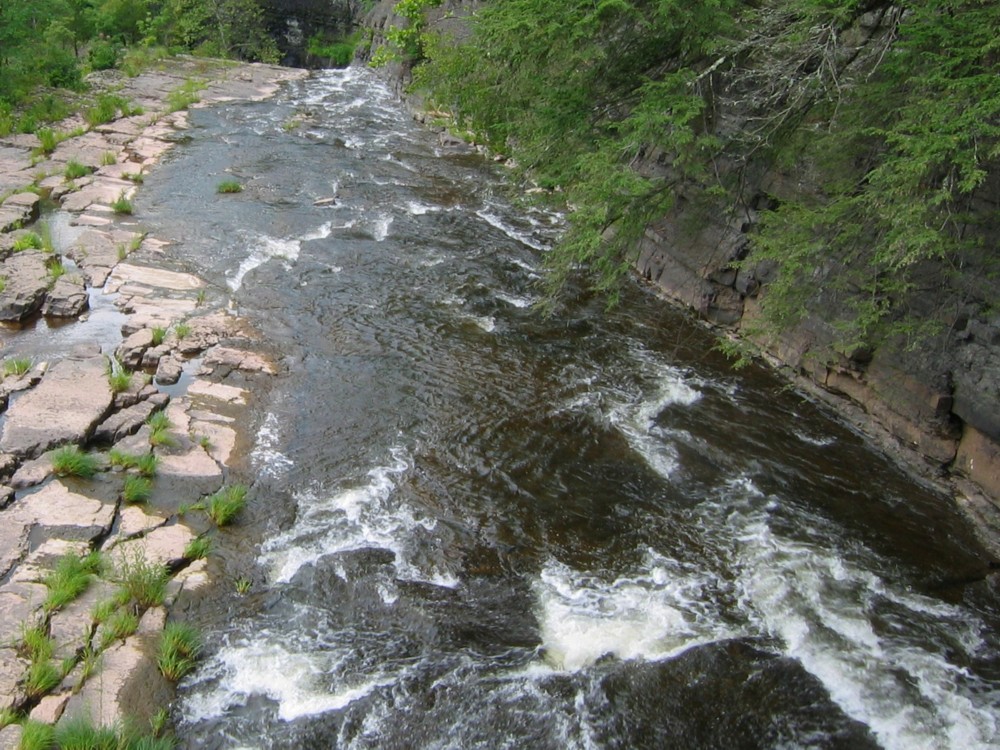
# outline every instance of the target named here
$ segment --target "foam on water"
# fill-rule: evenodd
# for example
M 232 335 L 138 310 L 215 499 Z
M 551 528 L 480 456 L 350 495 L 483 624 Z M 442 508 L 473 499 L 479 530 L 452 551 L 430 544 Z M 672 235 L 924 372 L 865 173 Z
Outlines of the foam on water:
M 352 686 L 341 686 L 332 691 L 325 682 L 336 666 L 337 653 L 319 650 L 295 651 L 269 638 L 261 638 L 222 647 L 200 670 L 192 689 L 198 693 L 198 700 L 184 701 L 184 721 L 192 723 L 220 717 L 236 707 L 244 705 L 251 696 L 265 696 L 277 704 L 277 714 L 280 720 L 288 721 L 341 709 L 388 682 L 376 679 Z
M 708 573 L 686 568 L 648 549 L 644 566 L 632 575 L 608 580 L 593 574 L 576 571 L 554 561 L 546 565 L 536 586 L 542 637 L 547 662 L 559 669 L 578 670 L 608 655 L 623 659 L 659 660 L 675 656 L 694 646 L 736 636 L 717 614 L 707 590 L 715 583 Z
M 513 226 L 497 213 L 487 208 L 476 211 L 476 215 L 490 225 L 504 233 L 508 237 L 536 250 L 544 250 L 548 249 L 548 245 L 536 239 L 533 233 L 521 230 Z
M 871 572 L 859 568 L 823 544 L 810 544 L 783 538 L 769 527 L 765 513 L 731 514 L 739 546 L 737 557 L 748 615 L 781 641 L 787 654 L 795 658 L 824 684 L 831 697 L 847 714 L 869 726 L 884 747 L 892 749 L 933 748 L 991 748 L 1000 726 L 1000 696 L 982 688 L 971 675 L 921 644 L 911 627 L 918 622 L 969 660 L 983 644 L 979 634 L 983 625 L 965 610 L 895 587 Z
M 374 223 L 372 229 L 372 235 L 376 241 L 381 242 L 385 240 L 389 235 L 389 229 L 393 221 L 393 217 L 389 215 L 382 215 L 377 218 Z
M 300 248 L 300 239 L 282 239 L 265 236 L 259 236 L 249 243 L 249 253 L 240 264 L 237 270 L 228 275 L 227 284 L 233 292 L 240 289 L 243 280 L 246 274 L 273 259 L 278 259 L 293 262 L 298 259 Z
M 277 478 L 284 476 L 294 466 L 294 462 L 277 448 L 280 443 L 280 436 L 278 418 L 274 412 L 269 412 L 258 429 L 254 447 L 251 452 L 250 457 L 257 472 L 262 475 Z
M 334 226 L 332 222 L 326 222 L 315 230 L 306 233 L 301 236 L 301 241 L 310 241 L 324 239 L 328 238 L 332 233 Z
M 264 543 L 260 559 L 270 570 L 274 583 L 288 583 L 300 569 L 334 553 L 371 548 L 393 551 L 396 578 L 419 581 L 450 588 L 458 584 L 457 578 L 445 566 L 430 562 L 414 563 L 410 558 L 408 542 L 417 530 L 434 531 L 436 520 L 419 514 L 412 507 L 393 498 L 398 482 L 410 467 L 409 457 L 401 448 L 394 448 L 389 463 L 374 468 L 368 472 L 365 482 L 336 491 L 313 489 L 297 493 L 298 517 L 290 529 Z

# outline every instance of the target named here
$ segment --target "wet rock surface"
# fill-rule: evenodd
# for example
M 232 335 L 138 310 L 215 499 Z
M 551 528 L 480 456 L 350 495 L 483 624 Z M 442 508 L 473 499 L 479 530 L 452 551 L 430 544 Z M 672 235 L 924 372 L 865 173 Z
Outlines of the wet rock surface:
M 221 66 L 207 72 L 192 60 L 176 60 L 168 70 L 148 72 L 135 78 L 109 76 L 120 94 L 143 107 L 147 115 L 119 119 L 62 142 L 46 161 L 32 168 L 33 135 L 0 139 L 0 192 L 11 193 L 0 206 L 0 273 L 7 281 L 0 297 L 0 319 L 17 323 L 39 312 L 54 320 L 72 320 L 85 313 L 96 290 L 111 298 L 125 316 L 119 338 L 88 341 L 44 363 L 30 362 L 30 352 L 17 352 L 17 333 L 8 335 L 5 354 L 27 353 L 30 365 L 0 379 L 0 402 L 6 409 L 0 431 L 0 708 L 50 724 L 82 716 L 101 724 L 144 721 L 172 699 L 173 685 L 158 670 L 155 658 L 167 611 L 156 603 L 209 581 L 204 561 L 188 558 L 188 545 L 210 526 L 202 513 L 196 518 L 179 514 L 180 504 L 194 505 L 223 486 L 225 468 L 237 439 L 233 409 L 250 398 L 245 376 L 237 387 L 220 382 L 233 370 L 262 377 L 275 373 L 270 361 L 254 351 L 253 331 L 226 312 L 199 309 L 204 281 L 176 270 L 158 268 L 164 244 L 138 230 L 124 204 L 138 188 L 138 181 L 174 143 L 178 131 L 186 127 L 186 112 L 166 113 L 166 95 L 192 77 L 215 76 L 200 95 L 203 103 L 271 96 L 282 81 L 305 75 L 305 72 L 253 64 L 252 66 Z M 40 183 L 77 227 L 66 246 L 14 250 L 38 216 L 39 197 L 33 185 L 37 170 L 50 174 Z M 61 661 L 62 682 L 42 691 L 30 684 L 31 662 L 23 645 L 26 629 L 37 628 L 52 644 L 52 655 L 31 657 Z M 83 572 L 83 588 L 63 600 L 54 570 L 83 565 L 92 551 L 100 553 L 101 562 Z M 129 589 L 129 580 L 143 570 L 165 570 L 168 580 L 164 592 L 148 601 Z M 211 364 L 188 391 L 169 396 L 156 385 L 178 381 L 190 357 L 204 356 Z M 92 169 L 91 174 L 70 182 L 60 176 L 71 159 Z M 108 622 L 133 611 L 137 625 L 110 636 Z M 0 729 L 0 748 L 20 746 L 20 726 Z M 65 466 L 57 447 L 75 447 L 74 456 L 83 455 L 86 468 Z M 78 270 L 60 274 L 50 269 L 70 258 Z M 124 368 L 127 383 L 113 387 L 109 375 Z M 184 320 L 187 330 L 183 337 L 169 330 Z M 166 421 L 150 424 L 162 410 Z

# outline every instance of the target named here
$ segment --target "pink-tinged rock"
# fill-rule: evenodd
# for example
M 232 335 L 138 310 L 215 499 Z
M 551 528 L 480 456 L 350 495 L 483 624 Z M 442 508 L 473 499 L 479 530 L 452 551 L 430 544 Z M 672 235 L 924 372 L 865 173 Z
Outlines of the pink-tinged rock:
M 166 523 L 166 519 L 147 513 L 138 506 L 131 505 L 123 507 L 120 513 L 118 531 L 119 538 L 126 539 L 142 535 L 162 526 Z
M 113 584 L 94 578 L 85 591 L 62 609 L 51 614 L 49 628 L 50 635 L 56 644 L 54 657 L 60 660 L 71 657 L 78 653 L 89 643 L 93 624 L 93 610 L 99 603 L 110 600 L 115 596 L 117 589 Z
M 16 400 L 8 410 L 0 439 L 0 451 L 17 455 L 36 455 L 43 451 L 67 443 L 81 444 L 85 441 L 104 417 L 113 402 L 113 396 L 107 376 L 105 357 L 97 356 L 84 359 L 64 359 L 49 369 L 39 385 Z
M 107 503 L 72 492 L 59 481 L 52 481 L 38 491 L 21 499 L 17 506 L 20 513 L 34 524 L 45 528 L 65 539 L 90 541 L 106 532 L 110 527 L 114 519 L 115 508 L 113 504 Z
M 21 746 L 22 727 L 18 724 L 12 724 L 0 729 L 0 750 L 20 750 Z M 2 708 L 2 699 L 0 699 L 0 708 Z M 3 691 L 0 691 L 1 696 Z
M 8 582 L 0 588 L 0 646 L 12 644 L 20 639 L 22 627 L 32 625 L 40 618 L 36 615 L 45 600 L 48 591 L 45 586 L 37 583 L 19 582 Z
M 26 552 L 30 523 L 17 511 L 16 506 L 11 506 L 0 513 L 0 579 L 7 574 Z
M 162 614 L 151 609 L 140 623 L 139 631 L 123 643 L 112 646 L 104 652 L 98 672 L 85 682 L 80 692 L 72 697 L 66 707 L 62 722 L 83 716 L 98 725 L 112 725 L 122 721 L 127 717 L 142 725 L 161 707 L 167 704 L 172 697 L 172 687 L 157 669 L 155 659 L 159 630 L 147 621 L 147 617 L 162 622 Z
M 17 568 L 11 577 L 11 582 L 24 583 L 30 583 L 41 582 L 55 567 L 60 559 L 67 555 L 81 556 L 89 549 L 85 541 L 49 538 L 31 552 Z
M 12 707 L 18 698 L 18 683 L 23 676 L 28 667 L 28 662 L 19 658 L 13 649 L 0 648 L 0 710 Z
M 127 284 L 136 284 L 147 288 L 164 289 L 175 291 L 196 291 L 204 286 L 204 282 L 195 275 L 122 262 L 114 270 L 109 287 L 109 291 L 118 291 Z
M 183 558 L 185 548 L 195 537 L 194 533 L 187 527 L 181 524 L 175 524 L 170 526 L 162 526 L 151 531 L 140 538 L 121 542 L 110 553 L 111 559 L 117 563 L 133 560 L 137 557 L 142 557 L 149 563 L 168 565 Z
M 272 362 L 259 353 L 233 348 L 217 346 L 213 348 L 206 354 L 203 365 L 209 372 L 220 366 L 232 369 L 270 374 L 276 374 L 276 369 Z
M 234 386 L 211 382 L 199 379 L 194 381 L 189 387 L 187 392 L 190 397 L 208 399 L 230 404 L 243 405 L 247 404 L 248 391 Z
M 116 350 L 116 358 L 128 369 L 136 369 L 141 363 L 144 352 L 153 345 L 154 335 L 152 328 L 144 328 L 129 335 Z
M 55 724 L 62 715 L 65 708 L 71 696 L 70 692 L 57 695 L 51 695 L 45 696 L 31 712 L 30 717 L 31 720 L 47 724 Z
M 222 465 L 227 465 L 235 447 L 237 436 L 236 432 L 233 428 L 218 420 L 209 418 L 192 419 L 190 429 L 194 439 L 200 443 L 201 438 L 207 438 L 208 444 L 206 450 L 215 461 Z

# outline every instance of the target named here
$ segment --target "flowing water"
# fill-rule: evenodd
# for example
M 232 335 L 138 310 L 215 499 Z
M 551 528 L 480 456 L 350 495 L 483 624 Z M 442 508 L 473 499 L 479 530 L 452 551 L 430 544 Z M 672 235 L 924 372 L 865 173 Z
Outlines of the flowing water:
M 714 353 L 708 334 L 636 287 L 612 313 L 580 294 L 547 319 L 533 311 L 542 256 L 561 227 L 561 217 L 514 206 L 505 197 L 501 171 L 480 156 L 441 149 L 434 134 L 419 128 L 371 71 L 322 72 L 266 102 L 195 111 L 191 138 L 148 178 L 135 205 L 155 234 L 174 241 L 169 258 L 206 279 L 281 352 L 282 373 L 256 408 L 242 470 L 253 480 L 253 509 L 239 534 L 259 542 L 222 541 L 223 568 L 253 570 L 254 591 L 240 598 L 228 580 L 187 612 L 206 632 L 207 658 L 181 686 L 176 728 L 186 748 L 979 748 L 1000 746 L 1000 610 L 995 581 L 961 582 L 985 568 L 985 556 L 950 503 L 915 481 L 816 405 L 761 370 L 735 373 Z M 218 197 L 214 187 L 226 176 L 241 180 L 244 193 Z M 307 118 L 300 130 L 286 127 L 295 115 Z

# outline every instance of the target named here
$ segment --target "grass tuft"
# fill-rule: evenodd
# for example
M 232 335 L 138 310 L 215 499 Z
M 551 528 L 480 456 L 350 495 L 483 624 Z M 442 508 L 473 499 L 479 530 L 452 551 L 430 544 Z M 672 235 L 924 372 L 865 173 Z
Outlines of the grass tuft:
M 152 342 L 153 346 L 158 346 L 162 344 L 165 338 L 167 330 L 164 326 L 156 326 L 152 328 Z
M 119 561 L 114 574 L 114 580 L 121 588 L 124 595 L 141 607 L 160 606 L 165 598 L 169 574 L 165 566 L 147 561 L 141 552 L 137 550 L 132 554 L 124 555 Z
M 54 473 L 60 476 L 74 476 L 86 478 L 93 477 L 97 472 L 99 465 L 98 459 L 94 455 L 82 452 L 76 445 L 68 445 L 55 450 L 51 458 Z
M 185 623 L 173 622 L 167 624 L 162 633 L 158 652 L 157 663 L 162 674 L 169 680 L 177 682 L 194 668 L 195 661 L 201 650 L 201 640 L 198 631 L 193 627 Z
M 177 339 L 181 340 L 190 335 L 192 329 L 190 325 L 182 322 L 178 323 L 174 326 L 174 333 Z
M 11 375 L 18 377 L 22 376 L 31 369 L 33 362 L 31 358 L 27 357 L 14 357 L 3 360 L 2 369 L 4 377 Z
M 121 495 L 123 501 L 127 504 L 132 504 L 143 503 L 149 500 L 152 492 L 152 484 L 149 478 L 143 476 L 127 475 L 123 482 L 123 487 Z
M 29 249 L 42 249 L 44 245 L 43 238 L 37 233 L 29 231 L 23 234 L 16 239 L 12 248 L 15 253 Z
M 21 734 L 19 750 L 50 750 L 55 747 L 55 730 L 53 726 L 49 724 L 29 719 L 24 722 L 21 727 Z
M 81 595 L 88 587 L 93 576 L 99 572 L 101 567 L 101 559 L 99 553 L 93 552 L 81 557 L 70 553 L 61 557 L 53 571 L 46 575 L 43 582 L 49 591 L 43 606 L 46 611 L 50 612 L 61 608 Z
M 246 505 L 247 486 L 238 484 L 225 487 L 207 498 L 204 502 L 204 510 L 216 525 L 221 527 L 230 524 Z
M 107 649 L 113 642 L 124 640 L 138 630 L 139 616 L 131 608 L 122 608 L 117 610 L 107 618 L 101 629 L 100 644 L 101 650 Z
M 129 215 L 133 214 L 134 210 L 132 202 L 128 199 L 124 190 L 119 195 L 117 199 L 111 203 L 111 207 L 114 212 L 118 214 Z
M 67 180 L 72 180 L 80 178 L 90 174 L 90 168 L 75 160 L 70 160 L 67 164 L 64 170 L 64 178 Z
M 208 536 L 201 536 L 187 543 L 183 553 L 183 557 L 190 560 L 202 559 L 208 556 L 211 550 L 212 542 Z
M 233 194 L 242 192 L 243 188 L 242 186 L 238 181 L 230 179 L 231 180 L 224 180 L 217 185 L 217 193 L 222 194 Z

